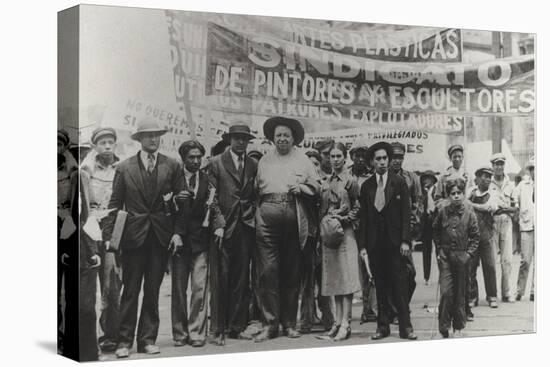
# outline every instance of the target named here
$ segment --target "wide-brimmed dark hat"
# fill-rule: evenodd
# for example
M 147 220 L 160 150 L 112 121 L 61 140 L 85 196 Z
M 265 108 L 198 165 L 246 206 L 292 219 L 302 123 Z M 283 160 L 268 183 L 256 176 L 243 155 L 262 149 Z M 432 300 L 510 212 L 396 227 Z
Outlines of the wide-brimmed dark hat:
M 160 126 L 159 123 L 153 120 L 142 120 L 140 123 L 139 121 L 136 132 L 131 135 L 132 140 L 139 140 L 139 136 L 143 133 L 158 133 L 159 135 L 163 135 L 167 132 L 166 128 Z
M 294 145 L 298 145 L 303 141 L 305 133 L 304 129 L 301 123 L 297 120 L 279 116 L 273 117 L 265 121 L 263 128 L 264 135 L 269 141 L 274 141 L 274 131 L 277 126 L 285 126 L 291 129 L 292 133 L 293 133 Z
M 437 176 L 438 173 L 435 172 L 431 170 L 428 170 L 421 173 L 420 174 L 420 180 L 421 180 L 425 177 L 430 177 L 436 182 L 438 181 Z
M 230 126 L 228 132 L 227 132 L 222 135 L 222 139 L 228 141 L 229 141 L 230 137 L 234 135 L 246 136 L 247 139 L 254 139 L 255 137 L 256 136 L 252 135 L 249 126 L 248 126 L 244 124 L 240 123 L 238 124 L 234 124 Z
M 392 145 L 386 142 L 378 142 L 374 144 L 367 150 L 367 152 L 366 157 L 368 161 L 372 160 L 375 152 L 383 148 L 386 152 L 390 161 L 393 157 L 393 149 Z

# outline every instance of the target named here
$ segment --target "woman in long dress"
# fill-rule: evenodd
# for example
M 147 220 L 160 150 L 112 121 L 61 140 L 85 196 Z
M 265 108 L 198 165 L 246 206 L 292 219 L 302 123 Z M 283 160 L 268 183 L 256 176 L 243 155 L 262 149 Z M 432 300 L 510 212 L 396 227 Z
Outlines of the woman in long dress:
M 351 333 L 350 325 L 353 294 L 361 289 L 358 262 L 358 249 L 352 223 L 358 221 L 359 203 L 358 205 L 359 188 L 357 182 L 345 167 L 347 150 L 343 143 L 337 143 L 330 152 L 330 157 L 333 173 L 324 183 L 321 190 L 322 205 L 320 218 L 329 215 L 339 220 L 342 226 L 344 234 L 342 243 L 337 248 L 322 247 L 322 273 L 321 292 L 323 296 L 335 296 L 335 324 L 324 336 L 336 341 L 348 339 Z

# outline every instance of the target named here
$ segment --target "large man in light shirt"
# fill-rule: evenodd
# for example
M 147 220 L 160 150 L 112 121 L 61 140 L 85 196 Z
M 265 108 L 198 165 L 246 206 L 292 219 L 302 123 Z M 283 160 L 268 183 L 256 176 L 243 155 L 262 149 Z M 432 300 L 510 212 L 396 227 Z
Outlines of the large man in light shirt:
M 259 162 L 256 183 L 259 199 L 259 205 L 256 215 L 256 290 L 260 309 L 263 316 L 263 331 L 254 338 L 257 343 L 277 336 L 280 323 L 282 324 L 284 335 L 291 338 L 296 338 L 302 335 L 296 330 L 296 322 L 300 284 L 300 253 L 309 237 L 313 237 L 316 226 L 308 215 L 308 210 L 312 210 L 307 201 L 319 192 L 319 179 L 314 167 L 307 156 L 294 147 L 304 139 L 304 129 L 297 120 L 280 117 L 274 117 L 267 120 L 264 125 L 264 135 L 275 144 L 276 149 L 263 157 Z

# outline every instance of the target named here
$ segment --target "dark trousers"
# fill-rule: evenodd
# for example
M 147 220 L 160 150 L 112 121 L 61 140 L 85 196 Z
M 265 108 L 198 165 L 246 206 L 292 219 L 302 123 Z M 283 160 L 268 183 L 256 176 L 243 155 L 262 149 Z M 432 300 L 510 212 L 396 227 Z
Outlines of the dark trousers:
M 213 244 L 211 251 L 210 267 L 211 285 L 211 332 L 218 333 L 227 331 L 239 333 L 246 329 L 249 317 L 249 309 L 251 294 L 249 281 L 251 256 L 255 239 L 255 230 L 241 223 L 238 223 L 231 237 L 224 240 L 221 249 L 217 244 Z
M 497 300 L 497 292 L 496 271 L 494 250 L 490 239 L 480 240 L 478 249 L 474 255 L 471 263 L 470 272 L 469 302 L 477 302 L 479 299 L 479 294 L 477 278 L 477 270 L 481 262 L 486 293 L 486 301 Z
M 260 309 L 262 313 L 264 325 L 274 332 L 278 330 L 280 323 L 284 328 L 295 327 L 296 323 L 300 285 L 300 249 L 295 201 L 263 201 L 256 212 L 256 239 L 257 245 L 255 253 L 256 265 L 256 292 Z
M 99 322 L 103 334 L 98 340 L 100 345 L 104 343 L 113 344 L 117 341 L 119 331 L 120 315 L 120 295 L 122 287 L 122 272 L 116 254 L 111 252 L 106 252 L 103 246 L 100 247 L 101 265 L 98 272 L 99 276 L 101 293 L 101 312 Z
M 363 307 L 362 314 L 366 316 L 367 315 L 376 315 L 377 311 L 377 303 L 376 290 L 374 280 L 369 277 L 366 266 L 362 258 L 359 256 L 359 267 L 361 280 L 362 290 L 362 297 Z M 372 265 L 369 265 L 371 269 L 372 272 Z
M 441 293 L 439 307 L 439 330 L 443 332 L 447 331 L 452 327 L 456 330 L 461 330 L 465 327 L 466 321 L 466 308 L 465 304 L 466 286 L 466 281 L 468 274 L 468 269 L 469 257 L 465 251 L 456 251 L 450 250 L 445 252 L 445 259 L 438 260 L 439 272 L 439 280 Z
M 422 237 L 422 250 L 423 268 L 424 280 L 426 281 L 430 280 L 433 246 L 433 235 L 432 220 L 425 217 L 423 226 Z
M 121 256 L 123 273 L 123 290 L 120 305 L 120 315 L 119 346 L 131 346 L 134 339 L 137 321 L 137 315 L 139 295 L 143 284 L 143 294 L 141 311 L 137 328 L 137 343 L 139 348 L 149 344 L 155 344 L 158 333 L 159 323 L 159 293 L 168 259 L 168 251 L 162 247 L 152 229 L 151 229 L 144 244 L 138 248 L 129 250 L 124 250 Z
M 301 282 L 300 293 L 301 297 L 300 312 L 300 325 L 302 329 L 310 329 L 314 323 L 316 318 L 315 291 L 315 268 L 316 256 L 315 252 L 316 240 L 309 238 L 307 243 L 301 253 L 301 266 L 302 270 L 301 275 Z
M 202 341 L 206 339 L 206 328 L 208 293 L 207 288 L 209 251 L 202 251 L 197 253 L 193 253 L 189 250 L 172 257 L 172 289 L 171 316 L 173 339 L 183 341 L 188 339 Z M 191 296 L 188 310 L 187 303 L 187 291 L 189 283 L 191 290 Z
M 80 360 L 79 325 L 79 308 L 78 304 L 80 294 L 78 253 L 72 250 L 67 261 L 67 265 L 60 265 L 62 277 L 58 277 L 59 295 L 58 312 L 60 312 L 61 319 L 58 320 L 58 324 L 63 327 L 62 333 L 58 333 L 59 341 L 62 345 L 62 355 L 75 360 Z M 79 245 L 78 240 L 78 236 L 75 232 L 69 239 L 59 241 L 65 241 L 63 244 L 65 249 L 77 249 Z M 62 292 L 65 297 L 60 297 Z M 64 302 L 64 309 L 61 307 Z
M 80 270 L 79 314 L 79 329 L 80 361 L 93 361 L 98 360 L 98 351 L 96 325 L 97 320 L 95 306 L 96 306 L 97 278 L 97 269 L 85 268 Z M 80 240 L 84 240 L 84 235 Z
M 403 335 L 412 331 L 409 308 L 409 301 L 410 293 L 407 272 L 407 258 L 401 255 L 398 247 L 388 247 L 391 242 L 388 236 L 378 236 L 378 242 L 375 246 L 370 255 L 373 274 L 376 288 L 378 307 L 378 314 L 377 323 L 379 332 L 389 333 L 389 326 L 393 317 L 392 303 L 396 310 L 399 323 L 400 334 Z

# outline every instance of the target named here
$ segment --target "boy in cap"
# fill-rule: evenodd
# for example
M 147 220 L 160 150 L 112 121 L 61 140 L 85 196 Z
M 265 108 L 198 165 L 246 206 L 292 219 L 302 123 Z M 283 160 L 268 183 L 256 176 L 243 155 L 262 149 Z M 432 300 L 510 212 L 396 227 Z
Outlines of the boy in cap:
M 498 308 L 497 302 L 496 275 L 494 252 L 492 245 L 492 240 L 494 233 L 494 222 L 493 215 L 500 207 L 500 201 L 495 192 L 489 189 L 493 172 L 492 167 L 482 167 L 475 171 L 477 185 L 472 191 L 469 198 L 477 216 L 480 233 L 480 237 L 478 250 L 471 259 L 470 276 L 470 288 L 469 303 L 470 307 L 477 305 L 479 296 L 478 292 L 477 271 L 480 261 L 482 266 L 486 293 L 486 299 L 491 308 Z
M 81 183 L 88 195 L 89 214 L 88 218 L 89 224 L 86 228 L 94 228 L 100 233 L 101 223 L 108 214 L 107 210 L 112 192 L 112 186 L 115 174 L 115 167 L 118 160 L 114 152 L 116 147 L 117 135 L 114 129 L 107 127 L 101 127 L 93 131 L 91 141 L 94 150 L 88 154 L 81 165 Z M 98 340 L 100 349 L 105 352 L 112 352 L 116 349 L 118 333 L 120 298 L 120 293 L 122 286 L 121 270 L 114 253 L 105 251 L 105 246 L 98 246 L 101 259 L 101 266 L 98 271 L 99 275 L 101 294 L 101 314 L 99 322 L 103 334 Z M 101 237 L 89 229 L 89 235 L 85 229 L 81 241 L 101 241 Z
M 528 275 L 534 255 L 535 235 L 535 161 L 533 156 L 529 161 L 526 166 L 528 174 L 519 184 L 517 188 L 516 199 L 519 209 L 519 220 L 521 248 L 521 262 L 519 271 L 516 297 L 516 301 L 520 301 L 525 292 Z M 533 266 L 533 280 L 530 293 L 530 300 L 534 301 L 535 276 L 534 263 Z
M 514 184 L 504 172 L 506 158 L 504 154 L 500 153 L 496 153 L 490 159 L 494 173 L 489 189 L 494 191 L 496 195 L 500 196 L 503 206 L 494 214 L 495 230 L 493 238 L 495 250 L 500 253 L 501 275 L 501 298 L 503 302 L 512 302 L 513 300 L 511 293 L 510 281 L 513 251 L 512 217 L 517 210 L 513 196 Z
M 441 176 L 437 184 L 435 194 L 435 199 L 438 200 L 442 198 L 446 198 L 447 196 L 445 189 L 446 181 L 450 179 L 457 178 L 462 178 L 466 183 L 466 192 L 468 192 L 468 188 L 473 184 L 468 178 L 468 176 L 464 169 L 463 165 L 464 155 L 464 147 L 458 143 L 454 145 L 450 146 L 447 152 L 448 156 L 452 163 Z

